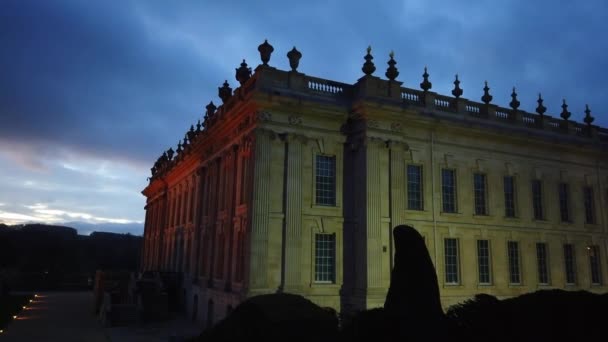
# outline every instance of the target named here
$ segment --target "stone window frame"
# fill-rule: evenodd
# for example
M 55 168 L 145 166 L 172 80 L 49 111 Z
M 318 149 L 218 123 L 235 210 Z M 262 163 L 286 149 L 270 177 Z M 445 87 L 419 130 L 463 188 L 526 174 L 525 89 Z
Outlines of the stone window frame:
M 441 212 L 444 213 L 451 213 L 449 214 L 458 213 L 459 208 L 458 203 L 458 173 L 456 167 L 449 167 L 445 166 L 440 169 L 440 178 L 441 184 L 440 182 L 441 192 Z M 445 211 L 445 204 L 446 198 L 445 200 L 444 185 L 444 178 L 443 171 L 453 171 L 453 211 Z
M 313 282 L 316 284 L 336 284 L 337 274 L 337 233 L 319 232 L 313 232 L 313 261 L 314 259 L 313 268 Z M 319 255 L 319 242 L 325 242 L 317 240 L 320 237 L 324 237 L 331 238 L 333 245 L 333 249 L 329 249 L 331 256 L 331 274 L 325 270 L 319 270 L 318 267 L 321 266 L 328 266 L 326 265 L 321 265 L 318 263 L 320 259 L 328 259 L 328 255 Z M 329 279 L 319 279 L 320 274 L 321 276 L 329 274 Z
M 538 242 L 535 244 L 536 250 L 537 271 L 538 277 L 538 281 L 539 285 L 551 285 L 550 265 L 549 258 L 548 246 L 546 242 Z
M 520 243 L 518 240 L 507 240 L 507 257 L 508 281 L 509 285 L 523 285 L 522 272 L 522 265 Z M 511 246 L 515 246 L 517 250 L 515 255 L 517 260 L 513 263 L 512 253 Z M 514 281 L 515 269 L 517 272 L 517 281 Z
M 453 286 L 461 284 L 461 280 L 460 253 L 459 238 L 455 237 L 444 237 L 444 277 L 445 285 Z M 448 254 L 448 247 L 455 252 L 452 256 Z M 454 242 L 454 246 L 448 246 L 448 242 Z M 456 269 L 454 273 L 453 270 L 448 270 L 448 267 L 452 267 Z M 454 263 L 448 260 L 448 258 L 453 258 Z M 449 277 L 455 277 L 455 280 L 453 280 Z
M 504 208 L 504 213 L 505 217 L 512 218 L 517 218 L 518 214 L 517 203 L 518 205 L 517 196 L 517 177 L 514 175 L 503 175 L 503 186 Z M 508 193 L 506 187 L 506 182 L 507 178 L 511 180 L 512 192 L 512 215 L 508 215 L 509 211 L 507 207 L 507 199 Z
M 489 202 L 488 181 L 488 177 L 487 173 L 483 172 L 475 171 L 477 172 L 473 172 L 473 205 L 474 215 L 479 216 L 489 216 Z M 477 176 L 483 177 L 483 190 L 482 188 L 483 198 L 479 202 L 483 203 L 483 207 L 479 207 L 484 210 L 479 212 L 478 213 L 478 193 L 481 193 L 477 187 L 478 183 L 477 182 Z
M 569 285 L 571 286 L 577 284 L 576 253 L 576 249 L 574 244 L 570 243 L 563 244 L 564 261 L 564 265 L 565 285 Z M 570 250 L 571 255 L 569 259 L 567 249 L 571 249 Z M 573 281 L 569 281 L 570 279 L 570 273 Z

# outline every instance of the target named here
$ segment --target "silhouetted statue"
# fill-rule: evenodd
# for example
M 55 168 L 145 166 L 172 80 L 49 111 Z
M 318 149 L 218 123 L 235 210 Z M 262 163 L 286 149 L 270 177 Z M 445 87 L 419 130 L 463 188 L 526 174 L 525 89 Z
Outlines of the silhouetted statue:
M 400 225 L 393 229 L 395 249 L 395 258 L 390 285 L 384 307 L 388 319 L 396 324 L 396 333 L 402 337 L 412 337 L 429 338 L 429 332 L 437 332 L 442 329 L 445 317 L 441 306 L 439 288 L 436 273 L 431 259 L 422 236 L 412 226 Z

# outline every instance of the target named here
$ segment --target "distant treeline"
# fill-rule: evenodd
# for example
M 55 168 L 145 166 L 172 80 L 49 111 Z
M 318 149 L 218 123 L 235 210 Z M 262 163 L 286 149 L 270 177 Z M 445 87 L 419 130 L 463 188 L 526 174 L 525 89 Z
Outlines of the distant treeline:
M 70 227 L 35 224 L 12 226 L 0 224 L 0 275 L 15 288 L 24 290 L 30 287 L 37 289 L 58 289 L 69 284 L 73 286 L 81 285 L 99 269 L 106 270 L 127 270 L 136 271 L 138 267 L 142 238 L 128 234 L 121 234 L 102 232 L 95 232 L 88 236 L 78 235 L 76 229 Z

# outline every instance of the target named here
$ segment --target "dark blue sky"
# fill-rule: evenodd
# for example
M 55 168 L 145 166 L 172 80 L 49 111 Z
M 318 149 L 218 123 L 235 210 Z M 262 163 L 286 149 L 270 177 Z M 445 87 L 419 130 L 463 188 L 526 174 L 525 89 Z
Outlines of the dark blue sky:
M 202 116 L 203 108 L 211 99 L 217 103 L 217 88 L 226 78 L 235 89 L 234 69 L 244 57 L 253 68 L 260 63 L 257 47 L 266 37 L 275 49 L 270 65 L 289 70 L 285 54 L 295 45 L 303 54 L 299 70 L 310 75 L 352 83 L 359 79 L 366 46 L 372 45 L 378 75 L 383 77 L 389 52 L 394 49 L 403 86 L 418 88 L 424 66 L 428 66 L 434 91 L 449 95 L 455 72 L 460 76 L 464 97 L 480 101 L 484 80 L 488 80 L 495 103 L 508 106 L 512 86 L 517 86 L 522 109 L 533 112 L 538 92 L 542 92 L 549 115 L 559 116 L 562 97 L 567 99 L 573 120 L 582 121 L 585 103 L 589 105 L 598 125 L 608 126 L 608 104 L 604 96 L 608 91 L 608 2 L 601 0 L 579 2 L 549 1 L 402 1 L 361 2 L 357 1 L 256 1 L 253 5 L 243 1 L 181 1 L 176 4 L 164 1 L 4 1 L 0 7 L 0 222 L 46 221 L 51 222 L 76 221 L 130 223 L 144 220 L 144 198 L 141 193 L 153 162 L 163 150 L 175 145 L 188 127 Z

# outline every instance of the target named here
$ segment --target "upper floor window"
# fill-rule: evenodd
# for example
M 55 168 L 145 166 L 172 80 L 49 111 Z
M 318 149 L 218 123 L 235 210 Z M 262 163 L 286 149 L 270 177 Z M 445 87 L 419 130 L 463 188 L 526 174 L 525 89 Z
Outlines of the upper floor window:
M 505 217 L 516 217 L 515 206 L 515 191 L 514 176 L 505 176 L 503 180 L 504 189 L 505 205 Z
M 474 175 L 474 195 L 475 215 L 488 215 L 487 206 L 487 199 L 486 174 L 476 173 Z
M 457 211 L 456 200 L 456 174 L 454 169 L 442 169 L 442 192 L 443 208 L 443 212 L 454 213 Z
M 335 167 L 336 161 L 335 156 L 316 155 L 316 205 L 334 206 L 336 203 L 336 176 Z
M 559 198 L 560 214 L 560 218 L 562 222 L 570 222 L 569 200 L 570 195 L 569 194 L 569 188 L 568 184 L 564 183 L 559 183 Z
M 415 210 L 423 210 L 422 189 L 422 167 L 418 165 L 407 165 L 407 196 L 408 209 Z
M 533 209 L 534 219 L 539 220 L 543 220 L 544 216 L 542 196 L 542 184 L 540 180 L 532 180 L 532 191 Z
M 445 274 L 446 284 L 459 284 L 459 261 L 458 240 L 454 238 L 444 238 Z
M 335 263 L 336 247 L 335 234 L 315 234 L 315 282 L 326 283 L 331 283 L 335 282 Z
M 584 200 L 585 212 L 585 223 L 592 224 L 596 223 L 595 222 L 595 206 L 594 201 L 593 190 L 591 187 L 587 186 L 583 189 Z

